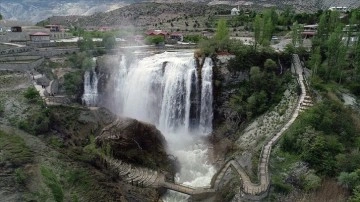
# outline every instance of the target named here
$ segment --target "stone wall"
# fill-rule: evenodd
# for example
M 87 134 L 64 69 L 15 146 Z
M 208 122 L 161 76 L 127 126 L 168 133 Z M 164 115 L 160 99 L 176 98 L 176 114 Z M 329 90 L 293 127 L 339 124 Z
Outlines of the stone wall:
M 0 52 L 0 56 L 5 55 L 10 55 L 14 54 L 27 53 L 32 51 L 34 49 L 31 47 L 15 47 L 17 48 L 12 48 L 4 50 L 1 50 Z
M 10 56 L 0 57 L 0 63 L 4 63 L 8 62 L 10 63 L 14 63 L 22 61 L 37 60 L 41 59 L 43 57 L 38 56 L 28 55 L 25 55 L 21 56 Z
M 0 62 L 0 70 L 4 70 L 19 71 L 23 72 L 24 71 L 30 71 L 32 70 L 36 67 L 42 64 L 44 60 L 44 58 L 42 58 L 29 62 L 22 62 L 24 63 L 14 61 L 4 62 Z
M 62 55 L 71 54 L 76 53 L 80 51 L 79 48 L 75 47 L 71 48 L 44 48 L 38 49 L 33 53 L 36 55 L 44 57 L 50 57 Z
M 25 32 L 5 32 L 4 34 L 0 35 L 0 41 L 3 42 L 20 41 L 29 41 L 30 39 L 29 33 Z

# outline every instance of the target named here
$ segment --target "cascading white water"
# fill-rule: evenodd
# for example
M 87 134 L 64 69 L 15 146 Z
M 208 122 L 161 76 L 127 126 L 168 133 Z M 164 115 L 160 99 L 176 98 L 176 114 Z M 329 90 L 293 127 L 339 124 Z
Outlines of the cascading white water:
M 213 115 L 212 104 L 213 100 L 212 95 L 212 64 L 211 59 L 207 58 L 204 63 L 201 76 L 203 78 L 199 78 L 195 60 L 192 52 L 166 52 L 130 62 L 123 56 L 119 66 L 118 72 L 115 76 L 116 89 L 114 92 L 115 101 L 119 115 L 131 117 L 136 119 L 155 124 L 164 135 L 168 143 L 169 149 L 172 154 L 178 158 L 182 170 L 178 173 L 176 181 L 193 186 L 204 186 L 209 185 L 211 178 L 216 171 L 207 161 L 207 147 L 204 143 L 201 137 L 210 133 L 212 129 L 212 119 Z M 186 200 L 186 197 L 178 196 L 171 194 L 163 198 L 166 201 L 177 201 Z
M 97 105 L 98 97 L 98 78 L 97 74 L 95 70 L 95 66 L 93 66 L 91 71 L 86 71 L 84 75 L 84 92 L 82 98 L 82 103 L 87 106 L 95 106 Z M 97 58 L 93 58 L 94 63 L 96 59 Z
M 212 107 L 213 103 L 213 99 L 212 92 L 213 94 L 212 81 L 212 72 L 213 74 L 212 68 L 213 66 L 212 61 L 210 58 L 206 58 L 202 69 L 202 85 L 201 98 L 200 125 L 200 129 L 205 133 L 210 133 L 212 129 L 213 111 Z

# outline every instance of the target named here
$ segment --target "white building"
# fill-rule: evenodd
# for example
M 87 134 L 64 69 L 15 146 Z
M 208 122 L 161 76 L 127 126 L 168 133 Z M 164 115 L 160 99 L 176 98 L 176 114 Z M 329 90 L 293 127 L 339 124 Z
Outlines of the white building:
M 240 10 L 237 8 L 233 8 L 231 11 L 231 15 L 239 15 Z
M 348 11 L 348 7 L 330 7 L 329 10 L 334 11 L 343 12 L 347 12 Z

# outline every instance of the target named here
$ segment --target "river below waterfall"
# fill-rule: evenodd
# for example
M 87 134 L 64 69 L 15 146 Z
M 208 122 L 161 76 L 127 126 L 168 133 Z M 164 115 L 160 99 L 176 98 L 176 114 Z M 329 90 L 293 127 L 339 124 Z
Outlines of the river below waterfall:
M 181 166 L 180 171 L 175 178 L 177 182 L 192 186 L 206 186 L 210 184 L 211 178 L 216 171 L 208 161 L 208 148 L 205 142 L 205 136 L 209 134 L 212 130 L 213 109 L 212 80 L 212 62 L 210 58 L 206 58 L 201 71 L 197 70 L 193 51 L 183 51 L 181 52 L 166 52 L 139 59 L 123 55 L 118 65 L 117 72 L 113 74 L 116 88 L 113 95 L 115 110 L 119 115 L 133 118 L 154 124 L 164 135 L 168 143 L 168 151 L 177 158 Z M 167 202 L 174 201 L 186 201 L 188 197 L 177 193 L 170 192 L 162 199 Z

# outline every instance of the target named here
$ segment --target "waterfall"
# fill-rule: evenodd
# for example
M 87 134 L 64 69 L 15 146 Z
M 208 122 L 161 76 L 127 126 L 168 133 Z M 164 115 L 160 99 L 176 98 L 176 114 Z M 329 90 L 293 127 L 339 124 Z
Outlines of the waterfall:
M 82 103 L 87 106 L 95 106 L 97 105 L 98 97 L 98 77 L 95 70 L 95 66 L 93 66 L 91 71 L 86 71 L 84 75 L 84 92 L 82 98 Z M 94 63 L 96 59 L 97 58 L 93 58 Z
M 193 94 L 198 92 L 198 77 L 196 69 L 195 60 L 191 53 L 169 53 L 165 53 L 156 55 L 138 60 L 127 62 L 125 56 L 122 57 L 116 77 L 116 84 L 115 97 L 117 105 L 116 110 L 119 114 L 155 124 L 164 132 L 168 133 L 173 132 L 187 132 L 198 127 L 193 123 L 195 118 L 197 109 L 201 103 L 197 102 Z M 210 91 L 211 91 L 211 76 L 207 76 L 210 81 L 204 80 L 205 84 L 206 93 L 203 94 L 204 104 L 212 104 L 207 100 L 212 100 Z M 208 107 L 204 107 L 204 116 L 209 116 L 207 109 L 212 109 L 212 106 Z M 207 67 L 206 75 L 213 69 L 210 62 Z M 211 131 L 211 124 L 205 123 L 204 127 L 210 127 L 207 132 Z M 212 118 L 208 117 L 208 119 L 204 118 L 205 122 Z
M 207 161 L 207 147 L 204 142 L 202 137 L 209 134 L 212 130 L 212 125 L 213 113 L 212 106 L 213 102 L 212 87 L 212 62 L 210 58 L 206 59 L 203 66 L 201 78 L 201 84 L 199 84 L 200 79 L 196 67 L 196 62 L 192 52 L 182 52 L 167 52 L 150 56 L 145 58 L 132 60 L 122 55 L 117 72 L 113 76 L 116 88 L 113 92 L 116 105 L 115 111 L 120 115 L 129 117 L 154 124 L 164 135 L 168 143 L 169 151 L 178 158 L 181 166 L 181 170 L 177 177 L 177 182 L 195 186 L 202 186 L 209 185 L 211 178 L 216 171 Z M 164 201 L 171 201 L 172 196 Z
M 213 106 L 213 99 L 212 92 L 213 94 L 212 81 L 212 65 L 213 67 L 212 61 L 210 58 L 206 58 L 203 66 L 202 73 L 202 82 L 201 101 L 200 122 L 200 130 L 205 133 L 210 133 L 212 129 L 213 111 L 212 104 Z

